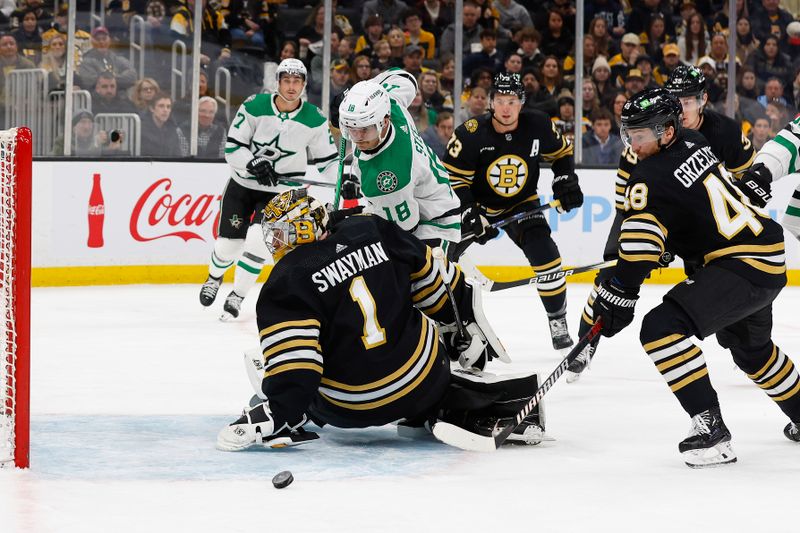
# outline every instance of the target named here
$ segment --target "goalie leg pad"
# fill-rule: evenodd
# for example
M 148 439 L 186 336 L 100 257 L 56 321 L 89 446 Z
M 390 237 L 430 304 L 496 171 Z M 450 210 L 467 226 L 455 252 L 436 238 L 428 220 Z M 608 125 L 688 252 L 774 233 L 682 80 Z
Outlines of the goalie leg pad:
M 471 333 L 479 333 L 482 338 L 486 342 L 489 353 L 489 358 L 497 358 L 506 363 L 510 363 L 511 360 L 505 348 L 495 333 L 484 313 L 482 302 L 482 291 L 477 280 L 467 279 L 465 281 L 472 294 L 472 311 L 474 323 L 469 325 L 467 329 L 470 331 L 470 326 L 473 326 Z M 464 368 L 468 367 L 461 363 Z
M 244 352 L 244 362 L 246 373 L 255 393 L 262 401 L 267 399 L 262 389 L 262 385 L 264 374 L 264 358 L 262 353 L 260 347 L 256 347 Z

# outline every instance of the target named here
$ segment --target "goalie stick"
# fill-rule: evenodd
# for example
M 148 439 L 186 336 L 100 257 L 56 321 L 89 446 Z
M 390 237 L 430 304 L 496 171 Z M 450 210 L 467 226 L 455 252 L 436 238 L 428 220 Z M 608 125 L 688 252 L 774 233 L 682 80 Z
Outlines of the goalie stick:
M 588 344 L 599 334 L 602 327 L 602 319 L 599 318 L 588 332 L 584 335 L 550 375 L 535 392 L 531 398 L 516 415 L 512 423 L 501 429 L 495 427 L 493 436 L 484 436 L 469 431 L 451 423 L 440 421 L 435 423 L 432 430 L 435 437 L 443 443 L 462 449 L 470 451 L 495 451 L 532 411 L 542 398 L 567 369 L 569 365 Z
M 316 186 L 328 188 L 335 188 L 338 186 L 334 183 L 321 181 L 308 179 L 304 178 L 280 178 L 279 183 L 286 185 L 293 185 L 297 184 L 304 185 Z

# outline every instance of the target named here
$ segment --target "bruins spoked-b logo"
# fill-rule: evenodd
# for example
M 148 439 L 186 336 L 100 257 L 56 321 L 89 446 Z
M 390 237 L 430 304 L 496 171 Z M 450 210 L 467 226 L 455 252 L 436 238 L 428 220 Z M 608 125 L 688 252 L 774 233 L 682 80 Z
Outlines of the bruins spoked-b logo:
M 528 175 L 528 171 L 526 162 L 516 155 L 508 154 L 500 157 L 493 162 L 487 169 L 487 180 L 489 184 L 499 195 L 508 197 L 517 194 L 524 186 Z
M 389 193 L 395 190 L 398 184 L 398 178 L 393 172 L 389 171 L 382 171 L 377 175 L 376 182 L 377 187 L 381 192 L 385 193 Z

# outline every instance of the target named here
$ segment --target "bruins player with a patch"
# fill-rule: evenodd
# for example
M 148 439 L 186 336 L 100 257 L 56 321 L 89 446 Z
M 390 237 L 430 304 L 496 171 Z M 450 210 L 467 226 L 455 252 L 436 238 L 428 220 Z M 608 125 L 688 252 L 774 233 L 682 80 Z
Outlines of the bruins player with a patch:
M 700 132 L 710 146 L 711 151 L 734 177 L 739 178 L 745 170 L 749 168 L 755 159 L 754 150 L 749 140 L 741 131 L 741 125 L 735 120 L 707 108 L 706 79 L 700 70 L 693 66 L 680 65 L 673 71 L 665 85 L 666 89 L 678 98 L 682 106 L 682 127 Z M 604 260 L 617 259 L 617 245 L 620 227 L 624 211 L 624 192 L 628 181 L 638 161 L 636 154 L 628 146 L 621 155 L 615 185 L 615 199 L 616 215 L 611 228 L 604 251 Z M 609 269 L 603 269 L 596 277 L 592 291 L 582 313 L 579 328 L 579 337 L 588 332 L 594 322 L 592 308 L 598 285 L 608 278 Z M 599 339 L 595 339 L 570 365 L 566 381 L 574 382 L 588 365 L 596 350 Z M 672 251 L 667 250 L 661 263 L 668 264 L 672 259 Z M 694 265 L 686 262 L 685 267 L 689 274 Z
M 715 334 L 720 345 L 731 350 L 735 364 L 781 408 L 794 424 L 800 422 L 800 377 L 791 360 L 771 341 L 772 303 L 787 282 L 782 228 L 764 212 L 749 205 L 703 136 L 695 131 L 681 128 L 681 104 L 664 88 L 641 92 L 628 101 L 622 111 L 622 138 L 640 158 L 628 182 L 625 193 L 626 211 L 619 236 L 619 261 L 608 280 L 601 282 L 593 309 L 595 317 L 602 322 L 602 335 L 613 336 L 632 322 L 640 286 L 651 270 L 658 267 L 661 254 L 669 248 L 682 258 L 699 265 L 693 274 L 668 292 L 661 303 L 644 316 L 640 336 L 643 347 L 692 421 L 693 429 L 678 448 L 691 468 L 734 462 L 737 458 L 730 445 L 731 435 L 721 417 L 718 398 L 710 380 L 701 348 L 690 340 Z
M 555 199 L 561 202 L 560 210 L 567 211 L 582 206 L 583 197 L 574 168 L 573 145 L 560 134 L 547 116 L 539 112 L 520 112 L 524 101 L 524 90 L 518 74 L 499 74 L 495 77 L 491 98 L 492 112 L 467 121 L 456 129 L 448 144 L 444 160 L 453 189 L 461 200 L 462 214 L 462 231 L 472 233 L 478 243 L 483 244 L 499 233 L 488 224 L 520 212 L 528 211 L 541 205 L 537 190 L 541 163 L 551 163 L 554 176 L 552 186 Z M 543 213 L 509 224 L 504 228 L 513 241 L 524 253 L 537 275 L 561 270 L 561 257 Z M 547 313 L 554 349 L 566 349 L 573 345 L 566 322 L 566 284 L 563 277 L 555 281 L 539 283 L 537 288 Z M 473 241 L 467 240 L 452 248 L 450 258 L 457 259 Z
M 483 378 L 479 372 L 451 375 L 449 357 L 460 358 L 461 352 L 477 344 L 490 351 L 494 336 L 474 298 L 481 290 L 472 288 L 454 262 L 445 265 L 466 331 L 473 337 L 469 342 L 440 340 L 438 324 L 454 324 L 455 314 L 440 272 L 442 268 L 429 247 L 408 232 L 376 215 L 350 216 L 331 227 L 326 209 L 301 188 L 277 195 L 265 208 L 263 234 L 276 264 L 259 297 L 256 309 L 262 359 L 257 395 L 264 401 L 247 409 L 241 418 L 221 430 L 216 443 L 221 450 L 236 451 L 255 445 L 278 447 L 303 443 L 316 437 L 300 429 L 308 417 L 319 425 L 328 424 L 344 428 L 379 426 L 403 420 L 409 425 L 421 425 L 439 418 L 491 436 L 495 423 L 519 409 L 537 388 L 536 373 L 511 379 Z M 537 410 L 513 433 L 516 442 L 532 444 L 542 441 L 541 418 Z

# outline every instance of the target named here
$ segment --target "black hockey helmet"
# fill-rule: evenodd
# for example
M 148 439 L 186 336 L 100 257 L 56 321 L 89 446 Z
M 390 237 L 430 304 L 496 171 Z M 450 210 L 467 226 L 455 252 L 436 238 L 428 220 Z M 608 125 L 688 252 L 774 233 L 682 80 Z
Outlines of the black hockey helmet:
M 524 85 L 522 83 L 519 73 L 502 72 L 495 75 L 490 96 L 492 100 L 496 94 L 512 94 L 518 96 L 520 100 L 524 103 L 525 95 Z
M 706 89 L 706 77 L 699 68 L 691 65 L 680 65 L 673 70 L 664 86 L 667 90 L 678 98 L 685 97 L 701 97 Z
M 624 141 L 629 145 L 629 137 L 626 133 L 630 130 L 641 128 L 651 128 L 659 141 L 668 126 L 673 125 L 677 134 L 681 125 L 682 107 L 678 99 L 665 88 L 657 88 L 647 89 L 636 94 L 624 104 L 621 114 L 621 135 Z

